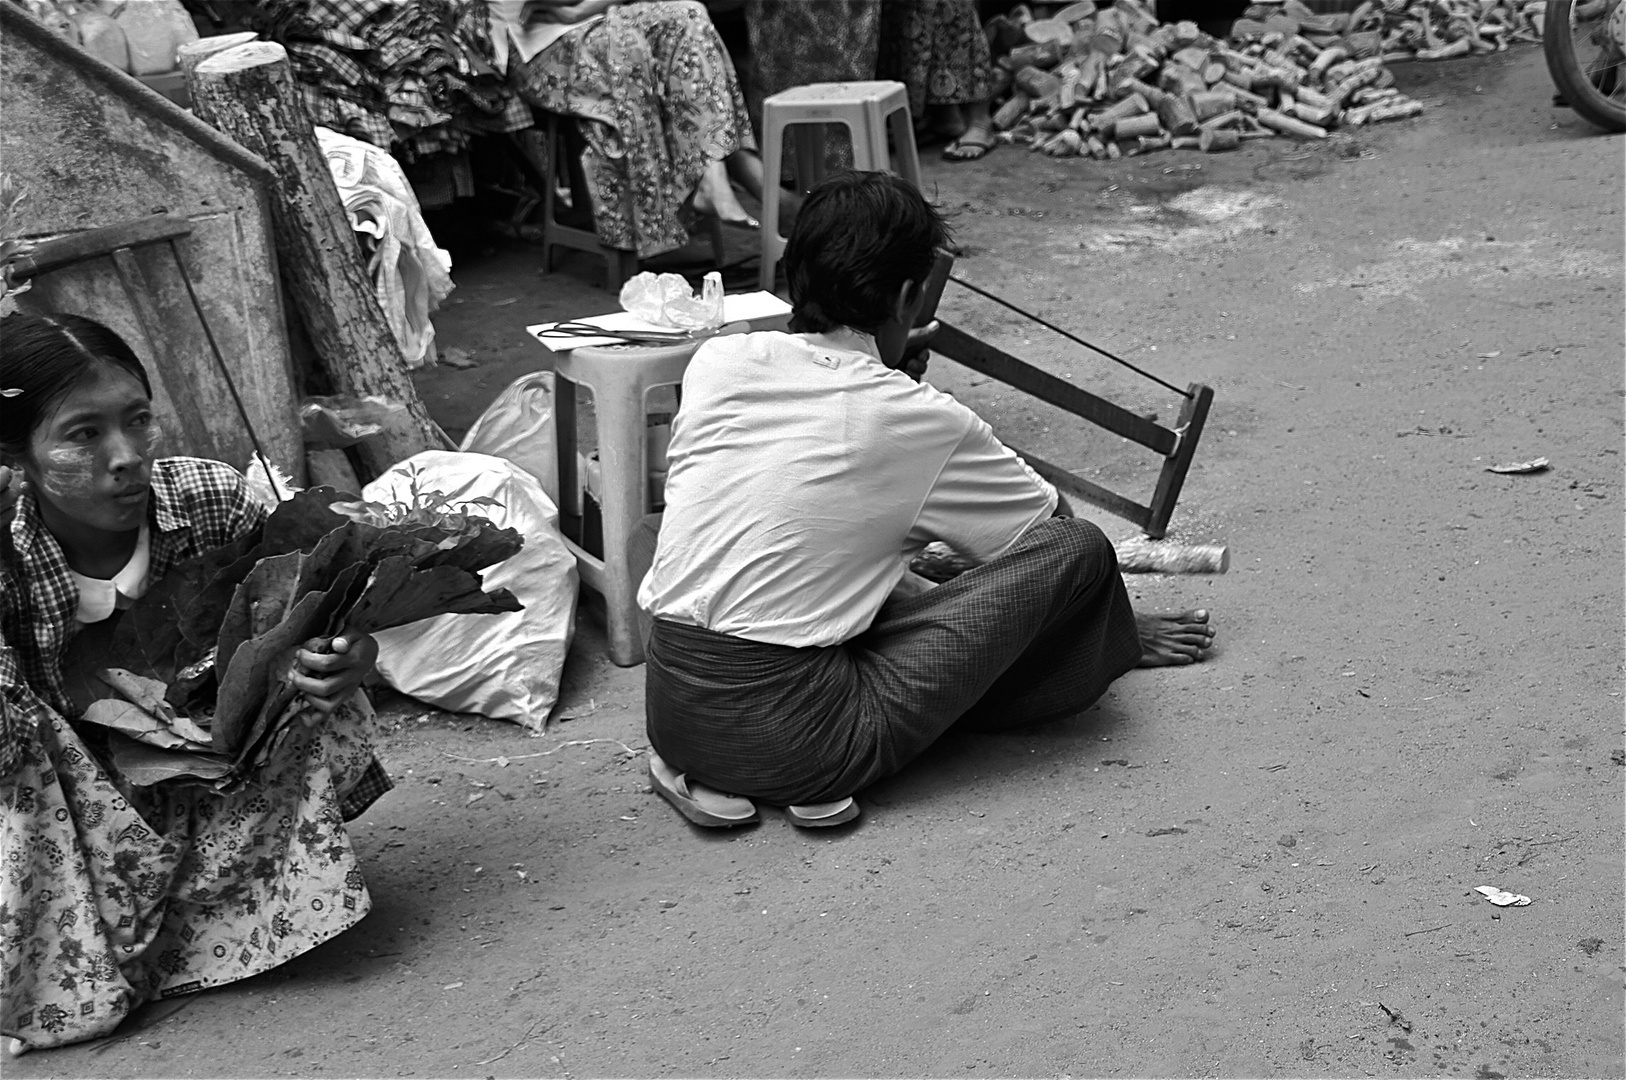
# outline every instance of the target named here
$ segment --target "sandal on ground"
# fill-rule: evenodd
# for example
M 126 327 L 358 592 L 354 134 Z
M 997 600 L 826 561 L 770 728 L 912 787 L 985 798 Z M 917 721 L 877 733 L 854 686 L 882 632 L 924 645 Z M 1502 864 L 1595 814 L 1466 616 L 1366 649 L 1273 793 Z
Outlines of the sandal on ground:
M 785 816 L 793 825 L 803 828 L 829 827 L 846 823 L 857 818 L 860 813 L 859 804 L 851 797 L 831 802 L 812 804 L 788 805 L 784 807 Z
M 942 156 L 947 161 L 973 161 L 983 157 L 997 145 L 996 139 L 991 132 L 983 133 L 968 130 L 943 149 Z
M 758 812 L 751 800 L 721 792 L 689 779 L 685 774 L 677 773 L 657 755 L 651 753 L 649 760 L 649 776 L 653 791 L 671 803 L 687 820 L 704 827 L 729 827 L 752 823 L 758 820 Z

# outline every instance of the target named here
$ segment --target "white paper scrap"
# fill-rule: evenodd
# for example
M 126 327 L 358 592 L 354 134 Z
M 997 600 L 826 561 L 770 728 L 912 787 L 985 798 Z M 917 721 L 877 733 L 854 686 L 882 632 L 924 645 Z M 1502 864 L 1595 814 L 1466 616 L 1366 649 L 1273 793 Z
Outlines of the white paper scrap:
M 1529 896 L 1508 892 L 1491 885 L 1483 885 L 1475 888 L 1475 892 L 1482 894 L 1488 901 L 1498 906 L 1528 906 L 1533 902 Z

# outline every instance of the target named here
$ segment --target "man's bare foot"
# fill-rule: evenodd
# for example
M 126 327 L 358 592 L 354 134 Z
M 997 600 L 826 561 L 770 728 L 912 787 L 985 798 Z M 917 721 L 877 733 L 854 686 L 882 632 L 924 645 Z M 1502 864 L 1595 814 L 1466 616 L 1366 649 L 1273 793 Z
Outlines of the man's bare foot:
M 1176 614 L 1135 614 L 1142 653 L 1138 667 L 1176 666 L 1194 663 L 1204 659 L 1214 640 L 1215 631 L 1208 623 L 1208 613 L 1201 608 Z

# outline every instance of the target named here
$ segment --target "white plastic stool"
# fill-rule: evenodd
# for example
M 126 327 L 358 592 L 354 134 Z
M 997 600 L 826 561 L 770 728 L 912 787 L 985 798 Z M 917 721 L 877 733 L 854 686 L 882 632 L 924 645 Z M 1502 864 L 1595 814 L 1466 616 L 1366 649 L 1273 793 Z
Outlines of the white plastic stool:
M 862 171 L 892 171 L 919 187 L 920 170 L 906 88 L 902 83 L 889 81 L 842 83 L 822 83 L 793 88 L 767 98 L 763 106 L 763 159 L 765 176 L 762 219 L 760 289 L 772 292 L 777 266 L 787 244 L 778 230 L 783 143 L 786 129 L 794 127 L 796 178 L 798 187 L 804 194 L 824 178 L 824 124 L 844 123 L 851 134 L 855 169 Z M 899 167 L 891 170 L 887 136 L 889 125 Z
M 628 559 L 629 540 L 650 508 L 647 424 L 648 394 L 657 387 L 679 384 L 699 342 L 668 346 L 613 346 L 580 348 L 555 355 L 555 401 L 562 524 L 579 526 L 582 511 L 581 488 L 577 475 L 576 384 L 592 389 L 596 411 L 601 476 L 602 556 L 591 553 L 567 533 L 566 542 L 576 558 L 582 583 L 598 591 L 605 601 L 608 646 L 612 661 L 620 666 L 633 666 L 644 661 L 636 594 L 640 582 L 633 579 Z

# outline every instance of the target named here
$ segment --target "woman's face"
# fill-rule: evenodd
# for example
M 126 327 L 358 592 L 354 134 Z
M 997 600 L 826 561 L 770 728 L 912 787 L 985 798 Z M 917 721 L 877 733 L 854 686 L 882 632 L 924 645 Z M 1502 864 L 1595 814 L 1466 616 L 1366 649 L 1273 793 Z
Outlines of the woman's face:
M 47 526 L 57 533 L 63 528 L 125 533 L 141 527 L 149 501 L 151 464 L 162 438 L 148 398 L 136 376 L 112 364 L 98 364 L 62 398 L 32 432 L 22 470 L 38 497 Z

